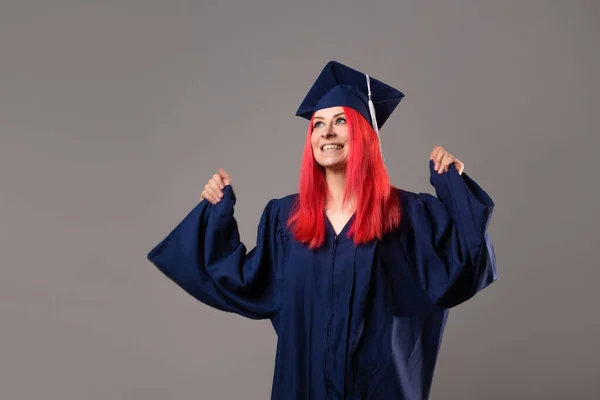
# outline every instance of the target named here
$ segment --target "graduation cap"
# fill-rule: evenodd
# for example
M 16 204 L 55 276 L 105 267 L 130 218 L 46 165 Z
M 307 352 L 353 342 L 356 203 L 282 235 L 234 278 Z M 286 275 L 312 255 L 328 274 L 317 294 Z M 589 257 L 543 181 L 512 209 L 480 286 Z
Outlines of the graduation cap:
M 321 109 L 338 106 L 350 107 L 360 113 L 371 125 L 378 135 L 381 128 L 404 96 L 402 92 L 376 79 L 336 61 L 330 61 L 325 66 L 297 110 L 296 115 L 309 120 L 312 118 L 313 113 Z

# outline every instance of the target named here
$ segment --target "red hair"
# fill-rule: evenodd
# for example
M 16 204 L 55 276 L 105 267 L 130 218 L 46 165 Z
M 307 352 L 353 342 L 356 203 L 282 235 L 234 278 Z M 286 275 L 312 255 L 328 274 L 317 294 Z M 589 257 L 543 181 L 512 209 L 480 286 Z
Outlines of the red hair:
M 354 220 L 348 233 L 357 245 L 376 239 L 381 239 L 384 234 L 399 226 L 401 216 L 400 202 L 393 190 L 380 150 L 377 134 L 365 118 L 353 109 L 343 106 L 349 133 L 350 145 L 346 170 L 346 183 L 343 200 L 344 206 L 353 195 L 357 202 Z M 325 219 L 324 208 L 328 191 L 323 168 L 315 161 L 311 143 L 313 121 L 311 119 L 302 158 L 299 182 L 299 195 L 287 223 L 297 241 L 307 244 L 312 249 L 320 247 L 325 241 Z

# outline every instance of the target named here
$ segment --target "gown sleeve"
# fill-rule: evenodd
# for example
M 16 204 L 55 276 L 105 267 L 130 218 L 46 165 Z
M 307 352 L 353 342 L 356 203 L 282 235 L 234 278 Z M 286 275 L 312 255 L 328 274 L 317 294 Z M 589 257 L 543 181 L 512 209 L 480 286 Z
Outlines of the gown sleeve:
M 223 191 L 224 195 L 221 201 L 215 205 L 203 200 L 154 248 L 148 253 L 147 258 L 165 275 L 189 294 L 204 304 L 223 311 L 235 313 L 253 319 L 265 319 L 274 317 L 279 309 L 280 299 L 280 272 L 284 255 L 283 232 L 280 228 L 278 203 L 276 199 L 271 200 L 265 207 L 258 226 L 256 245 L 249 253 L 240 239 L 237 223 L 234 217 L 235 194 L 229 184 Z
M 406 211 L 412 227 L 411 232 L 404 243 L 406 255 L 412 262 L 413 275 L 434 304 L 443 308 L 453 307 L 469 299 L 498 279 L 495 252 L 487 230 L 495 204 L 488 194 L 470 177 L 465 173 L 459 174 L 453 164 L 446 173 L 439 174 L 434 169 L 434 162 L 430 161 L 430 182 L 435 189 L 437 197 L 426 193 L 418 193 Z

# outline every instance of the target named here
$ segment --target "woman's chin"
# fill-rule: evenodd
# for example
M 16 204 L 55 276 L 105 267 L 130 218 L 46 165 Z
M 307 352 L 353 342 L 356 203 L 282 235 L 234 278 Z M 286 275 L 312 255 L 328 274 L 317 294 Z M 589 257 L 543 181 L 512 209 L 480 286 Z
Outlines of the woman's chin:
M 327 170 L 336 171 L 345 170 L 347 165 L 346 162 L 342 161 L 323 161 L 319 163 L 321 167 L 322 167 Z

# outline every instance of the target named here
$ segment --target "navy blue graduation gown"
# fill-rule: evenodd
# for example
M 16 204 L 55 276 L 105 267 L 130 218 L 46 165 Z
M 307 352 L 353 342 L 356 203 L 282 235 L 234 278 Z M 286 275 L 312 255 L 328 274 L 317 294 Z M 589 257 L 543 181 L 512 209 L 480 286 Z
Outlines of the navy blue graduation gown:
M 148 259 L 169 278 L 199 301 L 217 309 L 255 319 L 270 319 L 278 337 L 274 374 L 272 385 L 272 399 L 282 400 L 311 399 L 428 399 L 434 369 L 449 308 L 466 301 L 497 279 L 495 255 L 487 230 L 494 204 L 486 192 L 466 174 L 459 175 L 453 165 L 445 174 L 438 174 L 430 161 L 431 181 L 437 196 L 394 189 L 401 200 L 403 219 L 400 226 L 381 240 L 356 246 L 347 235 L 353 217 L 337 236 L 326 218 L 327 233 L 325 245 L 317 250 L 310 250 L 295 240 L 285 225 L 296 195 L 270 200 L 266 206 L 259 222 L 256 245 L 249 253 L 240 239 L 234 213 L 235 196 L 230 186 L 225 187 L 223 199 L 216 206 L 202 200 L 148 255 Z

